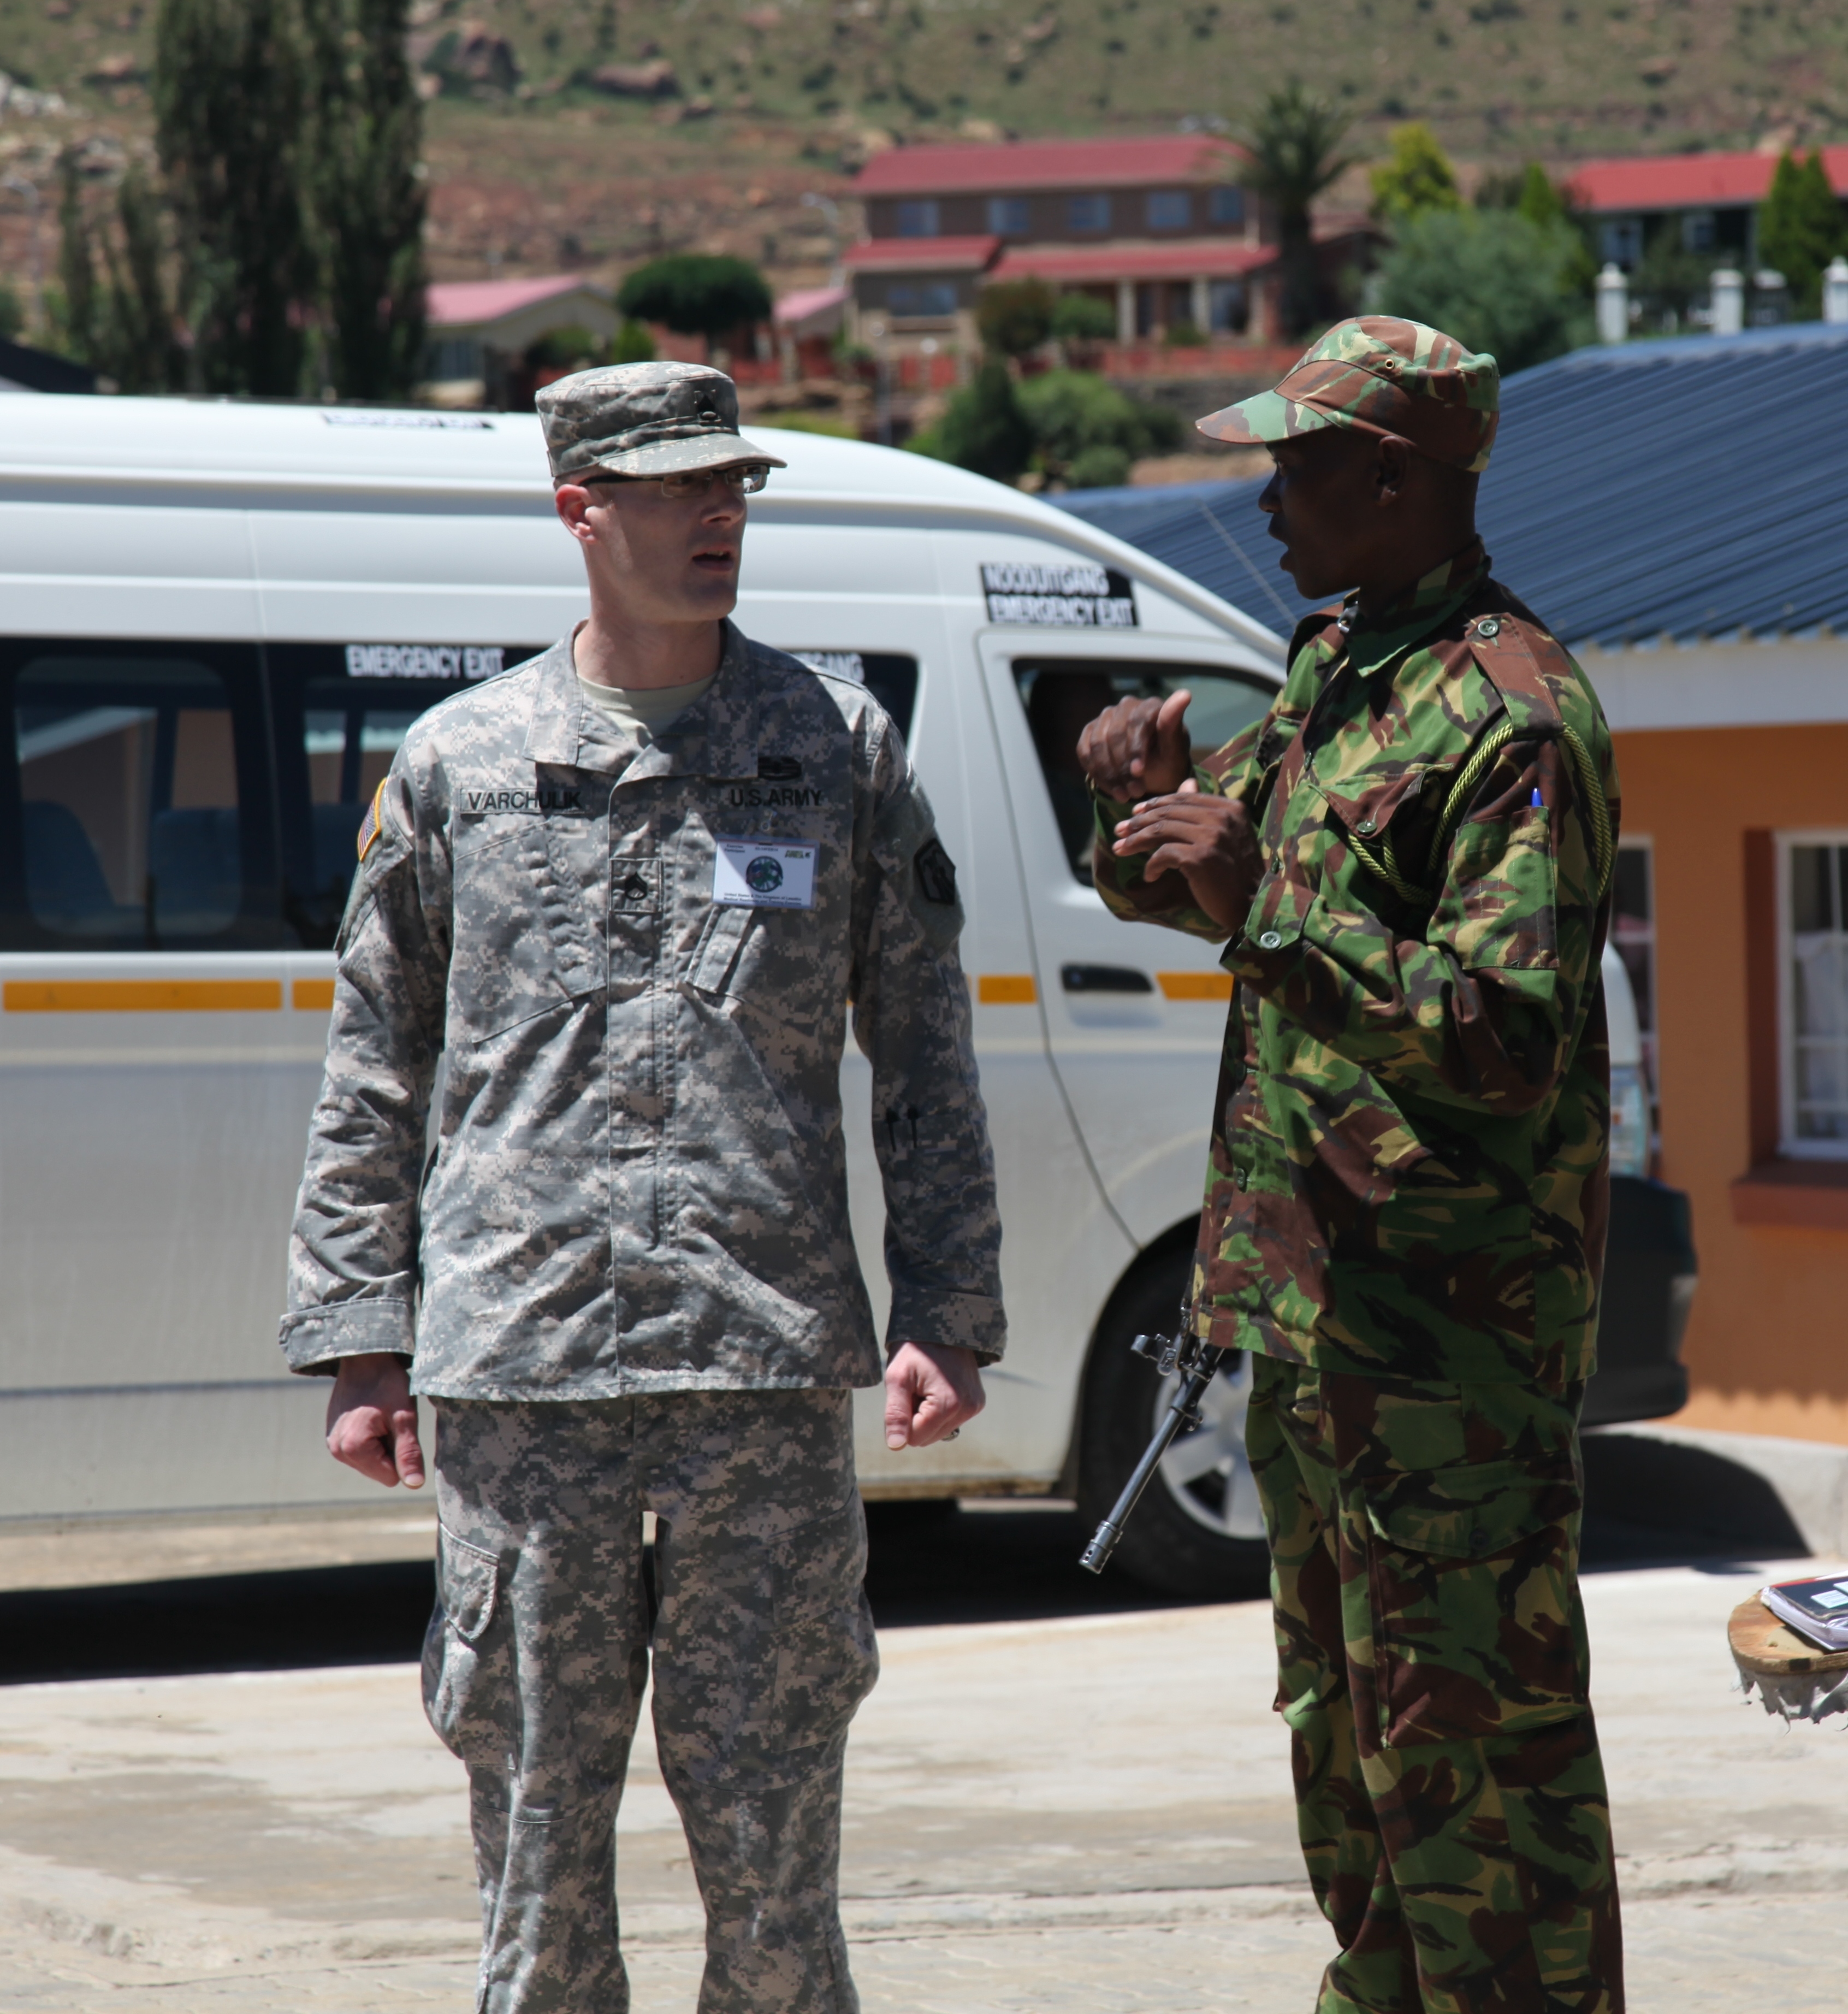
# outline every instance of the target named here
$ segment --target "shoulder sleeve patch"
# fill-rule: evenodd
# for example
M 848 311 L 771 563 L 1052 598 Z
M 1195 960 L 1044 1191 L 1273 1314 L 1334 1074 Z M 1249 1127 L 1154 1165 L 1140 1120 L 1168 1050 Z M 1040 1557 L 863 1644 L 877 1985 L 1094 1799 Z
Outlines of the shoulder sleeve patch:
M 918 890 L 925 900 L 937 905 L 951 906 L 958 902 L 954 865 L 939 839 L 933 834 L 918 848 L 913 857 L 913 871 Z
M 358 830 L 356 838 L 358 861 L 364 863 L 371 847 L 378 838 L 383 815 L 381 801 L 386 780 L 381 780 Z

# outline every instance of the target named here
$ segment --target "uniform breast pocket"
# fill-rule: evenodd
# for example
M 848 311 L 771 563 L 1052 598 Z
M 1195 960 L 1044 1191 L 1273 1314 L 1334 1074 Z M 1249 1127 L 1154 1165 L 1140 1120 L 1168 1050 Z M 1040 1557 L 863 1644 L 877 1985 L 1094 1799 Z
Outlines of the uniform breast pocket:
M 485 832 L 471 844 L 458 843 L 455 861 L 455 941 L 450 967 L 451 1023 L 455 1033 L 467 1041 L 481 1042 L 537 1016 L 565 1010 L 603 986 L 606 966 L 600 922 L 607 904 L 607 847 L 600 822 L 586 819 L 553 820 L 535 815 L 509 819 L 506 830 Z

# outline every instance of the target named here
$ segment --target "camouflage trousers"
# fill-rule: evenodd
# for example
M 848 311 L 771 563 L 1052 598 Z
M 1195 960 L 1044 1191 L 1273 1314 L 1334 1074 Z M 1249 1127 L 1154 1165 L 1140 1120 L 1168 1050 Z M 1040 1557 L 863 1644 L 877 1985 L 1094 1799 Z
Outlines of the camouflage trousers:
M 1316 1899 L 1341 1947 L 1323 1976 L 1316 2014 L 1621 2014 L 1621 1944 L 1606 1794 L 1588 1692 L 1588 1642 L 1576 1575 L 1581 1502 L 1576 1425 L 1582 1385 L 1547 1392 L 1530 1385 L 1433 1384 L 1330 1374 L 1258 1356 L 1246 1438 L 1271 1540 L 1280 1711 L 1291 1729 L 1300 1837 Z
M 614 1895 L 614 1823 L 639 1705 L 653 1665 L 654 1729 L 662 1773 L 682 1820 L 707 1919 L 700 2014 L 858 2014 L 837 1908 L 840 1800 L 847 1726 L 878 1672 L 872 1620 L 863 1591 L 866 1526 L 854 1480 L 849 1393 L 829 1390 L 684 1392 L 631 1400 L 513 1404 L 435 1400 L 439 1597 L 423 1655 L 425 1710 L 439 1737 L 467 1765 L 485 1931 L 476 2014 L 624 2014 L 629 2004 Z M 642 1518 L 657 1514 L 654 1619 L 643 1574 Z

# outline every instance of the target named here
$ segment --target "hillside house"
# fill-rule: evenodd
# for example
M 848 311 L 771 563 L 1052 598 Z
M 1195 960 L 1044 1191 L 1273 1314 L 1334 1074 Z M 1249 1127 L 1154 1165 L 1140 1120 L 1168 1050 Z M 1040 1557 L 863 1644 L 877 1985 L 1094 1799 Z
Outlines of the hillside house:
M 1745 273 L 1753 272 L 1760 265 L 1757 242 L 1757 212 L 1769 192 L 1779 158 L 1774 153 L 1734 152 L 1633 157 L 1589 163 L 1573 170 L 1569 185 L 1574 200 L 1596 220 L 1599 257 L 1630 274 L 1639 266 L 1650 236 L 1665 220 L 1677 226 L 1682 248 L 1692 253 L 1720 255 Z M 1821 149 L 1825 170 L 1838 196 L 1848 200 L 1848 145 Z
M 894 149 L 873 156 L 858 178 L 869 235 L 846 253 L 854 339 L 902 354 L 923 348 L 975 352 L 975 299 L 983 285 L 1032 276 L 1109 304 L 1121 344 L 1191 331 L 1205 342 L 1269 339 L 1273 324 L 1268 288 L 1277 255 L 1273 221 L 1239 181 L 1245 156 L 1231 142 L 1202 134 L 1147 138 L 935 145 Z M 1317 235 L 1331 281 L 1366 235 L 1359 220 L 1336 220 Z

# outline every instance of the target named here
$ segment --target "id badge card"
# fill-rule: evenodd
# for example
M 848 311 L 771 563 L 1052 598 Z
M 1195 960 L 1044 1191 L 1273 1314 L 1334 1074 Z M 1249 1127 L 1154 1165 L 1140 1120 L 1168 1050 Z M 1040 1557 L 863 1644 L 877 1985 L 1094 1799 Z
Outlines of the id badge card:
M 764 838 L 717 835 L 712 900 L 718 905 L 808 910 L 814 907 L 817 849 L 811 844 Z

